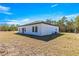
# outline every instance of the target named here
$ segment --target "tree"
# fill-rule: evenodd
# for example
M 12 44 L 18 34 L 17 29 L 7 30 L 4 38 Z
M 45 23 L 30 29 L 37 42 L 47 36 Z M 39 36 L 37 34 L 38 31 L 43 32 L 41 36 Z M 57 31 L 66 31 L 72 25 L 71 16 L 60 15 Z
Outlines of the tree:
M 5 24 L 1 26 L 1 30 L 4 31 L 8 31 L 9 27 L 7 24 Z
M 9 31 L 16 31 L 17 30 L 17 26 L 19 25 L 14 25 L 14 24 L 10 26 Z
M 66 32 L 74 32 L 74 21 L 71 19 L 69 22 L 67 19 L 66 24 Z
M 58 25 L 58 22 L 54 20 L 50 19 L 46 19 L 46 21 L 44 21 L 53 25 Z
M 13 25 L 15 24 L 11 25 L 5 24 L 0 26 L 0 31 L 16 31 L 18 26 L 19 25 Z
M 67 18 L 67 17 L 64 16 L 58 21 L 58 25 L 61 32 L 65 32 L 66 30 L 66 25 L 65 27 L 66 23 L 65 25 L 66 22 L 65 22 Z
M 75 32 L 79 32 L 79 17 L 78 15 L 75 19 Z
M 45 23 L 46 22 L 52 24 L 52 20 L 50 19 L 46 19 Z

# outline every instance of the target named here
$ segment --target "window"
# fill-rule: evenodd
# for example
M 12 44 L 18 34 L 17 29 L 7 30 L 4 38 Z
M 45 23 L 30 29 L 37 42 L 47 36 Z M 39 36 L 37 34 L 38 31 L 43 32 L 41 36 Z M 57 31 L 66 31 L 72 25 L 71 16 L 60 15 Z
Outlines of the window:
M 33 26 L 32 28 L 32 32 L 38 32 L 38 27 L 37 26 Z
M 26 32 L 26 28 L 22 28 L 22 32 L 25 33 Z
M 26 32 L 26 28 L 24 28 L 24 32 Z
M 34 25 L 32 28 L 32 32 L 34 32 Z
M 38 32 L 38 29 L 36 25 L 35 30 L 35 32 Z

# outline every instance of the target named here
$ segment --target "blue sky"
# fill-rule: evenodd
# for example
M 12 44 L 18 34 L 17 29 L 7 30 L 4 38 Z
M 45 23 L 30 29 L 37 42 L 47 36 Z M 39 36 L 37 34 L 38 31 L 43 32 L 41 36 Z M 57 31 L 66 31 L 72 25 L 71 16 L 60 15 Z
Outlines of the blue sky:
M 63 16 L 65 16 L 69 18 L 75 18 L 78 14 L 79 16 L 79 4 L 77 3 L 0 3 L 0 24 L 6 23 L 9 24 L 25 24 L 30 22 L 44 20 L 49 19 L 58 20 Z

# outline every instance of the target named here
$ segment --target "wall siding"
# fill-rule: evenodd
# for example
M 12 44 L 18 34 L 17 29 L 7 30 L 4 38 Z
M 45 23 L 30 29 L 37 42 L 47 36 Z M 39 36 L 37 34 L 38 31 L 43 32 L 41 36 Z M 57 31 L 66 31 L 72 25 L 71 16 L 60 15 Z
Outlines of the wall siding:
M 20 32 L 18 33 L 22 33 L 22 29 L 21 31 L 22 28 L 26 28 L 26 32 L 23 34 L 27 34 L 36 35 L 41 35 L 41 24 L 34 24 L 36 25 L 32 25 L 19 27 L 20 28 Z M 32 28 L 33 26 L 37 26 L 38 28 L 38 32 L 32 32 Z
M 23 33 L 25 34 L 36 35 L 40 36 L 49 35 L 56 32 L 59 33 L 59 27 L 55 26 L 53 26 L 46 24 L 40 23 L 42 24 L 37 24 L 26 26 L 18 27 L 18 31 L 20 29 L 19 33 L 22 33 L 22 28 L 26 28 L 26 32 Z M 38 32 L 32 32 L 32 28 L 33 26 L 37 26 L 38 28 Z M 58 30 L 55 30 L 56 29 Z
M 42 27 L 41 30 L 41 35 L 43 36 L 44 35 L 48 35 L 52 34 L 56 32 L 59 33 L 59 27 L 55 26 L 53 26 L 46 24 L 42 24 L 41 27 Z M 56 29 L 58 30 L 55 30 Z

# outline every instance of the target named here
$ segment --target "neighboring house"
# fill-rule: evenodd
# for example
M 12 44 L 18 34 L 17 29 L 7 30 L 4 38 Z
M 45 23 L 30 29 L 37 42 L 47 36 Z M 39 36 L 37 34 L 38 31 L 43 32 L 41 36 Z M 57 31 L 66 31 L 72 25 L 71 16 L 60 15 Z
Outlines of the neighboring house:
M 40 36 L 48 35 L 55 34 L 59 33 L 59 27 L 53 25 L 45 22 L 35 22 L 37 23 L 32 23 L 24 25 L 18 27 L 18 33 L 25 34 L 35 35 Z

